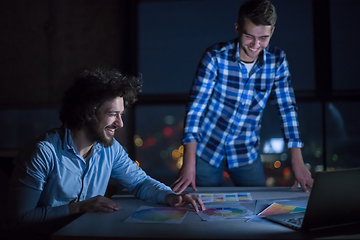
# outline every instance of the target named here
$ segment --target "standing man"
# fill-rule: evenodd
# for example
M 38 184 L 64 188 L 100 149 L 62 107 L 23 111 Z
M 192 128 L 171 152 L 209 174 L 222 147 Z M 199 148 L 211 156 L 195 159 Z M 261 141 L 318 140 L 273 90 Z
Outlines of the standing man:
M 303 144 L 300 138 L 297 117 L 297 109 L 289 71 L 285 53 L 277 47 L 269 46 L 269 42 L 274 32 L 277 17 L 274 6 L 268 0 L 251 0 L 244 3 L 239 9 L 238 20 L 234 27 L 239 37 L 226 43 L 216 44 L 207 49 L 200 62 L 190 94 L 190 101 L 188 106 L 184 132 L 184 160 L 178 178 L 172 186 L 173 190 L 180 193 L 190 184 L 196 191 L 196 186 L 220 186 L 224 169 L 228 172 L 235 186 L 265 186 L 265 178 L 259 152 L 261 119 L 266 103 L 271 93 L 274 93 L 282 121 L 286 145 L 290 149 L 292 167 L 296 180 L 294 186 L 300 184 L 303 190 L 307 191 L 306 186 L 312 187 L 313 181 L 311 174 L 304 164 L 301 152 Z
M 110 199 L 104 196 L 110 177 L 115 178 L 135 196 L 145 200 L 175 206 L 184 206 L 191 203 L 196 211 L 205 209 L 199 198 L 190 194 L 177 195 L 167 186 L 151 178 L 133 161 L 129 157 L 125 150 L 114 138 L 115 130 L 123 127 L 122 115 L 127 107 L 134 103 L 140 88 L 140 82 L 138 78 L 125 76 L 115 70 L 106 71 L 98 69 L 93 71 L 85 71 L 78 76 L 64 96 L 60 113 L 60 119 L 63 124 L 60 128 L 54 129 L 40 136 L 20 154 L 17 159 L 11 180 L 9 196 L 9 219 L 14 225 L 30 226 L 41 223 L 50 222 L 69 216 L 89 212 L 113 212 L 122 208 Z

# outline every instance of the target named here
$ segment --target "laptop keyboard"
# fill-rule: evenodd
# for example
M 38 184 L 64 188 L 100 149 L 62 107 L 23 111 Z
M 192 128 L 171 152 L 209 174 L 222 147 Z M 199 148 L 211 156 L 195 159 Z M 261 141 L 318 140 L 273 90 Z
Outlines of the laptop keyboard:
M 293 224 L 301 226 L 303 221 L 303 217 L 304 219 L 303 215 L 302 217 L 299 217 L 287 219 L 285 221 Z

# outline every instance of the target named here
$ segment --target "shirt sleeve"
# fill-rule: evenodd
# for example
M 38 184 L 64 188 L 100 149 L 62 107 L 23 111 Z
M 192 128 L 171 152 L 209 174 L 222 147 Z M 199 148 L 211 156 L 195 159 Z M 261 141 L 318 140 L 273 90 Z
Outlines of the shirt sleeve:
M 184 144 L 191 142 L 200 142 L 201 136 L 199 135 L 200 125 L 202 119 L 215 85 L 215 80 L 217 76 L 217 69 L 218 65 L 216 59 L 213 55 L 211 51 L 207 51 L 203 56 L 199 64 L 193 84 L 190 93 L 190 97 L 189 102 L 187 108 L 187 113 L 185 123 L 183 143 Z
M 50 160 L 50 151 L 47 151 L 36 145 L 35 152 L 33 146 L 26 149 L 16 160 L 9 187 L 9 197 L 8 201 L 9 205 L 8 210 L 8 214 L 11 225 L 29 225 L 60 218 L 60 217 L 69 215 L 68 205 L 65 205 L 56 207 L 44 206 L 37 206 L 45 183 L 51 168 Z
M 282 123 L 285 142 L 288 148 L 303 148 L 303 142 L 301 141 L 298 121 L 297 118 L 297 107 L 294 92 L 291 83 L 291 76 L 289 70 L 288 64 L 285 53 L 282 53 L 278 62 L 278 66 L 276 74 L 275 82 L 275 95 L 278 108 Z
M 128 189 L 133 195 L 141 199 L 146 201 L 159 203 L 166 204 L 165 199 L 166 195 L 174 193 L 171 188 L 147 175 L 133 160 L 131 160 L 125 150 L 120 146 L 119 153 L 119 157 L 115 161 L 112 170 L 111 177 L 118 179 L 122 185 Z
M 68 216 L 69 214 L 68 206 L 66 205 L 55 207 L 37 207 L 38 202 L 42 191 L 34 189 L 20 183 L 17 187 L 11 189 L 9 196 L 8 216 L 9 216 L 11 226 L 19 225 L 22 226 L 26 226 L 52 220 L 59 219 L 64 216 Z

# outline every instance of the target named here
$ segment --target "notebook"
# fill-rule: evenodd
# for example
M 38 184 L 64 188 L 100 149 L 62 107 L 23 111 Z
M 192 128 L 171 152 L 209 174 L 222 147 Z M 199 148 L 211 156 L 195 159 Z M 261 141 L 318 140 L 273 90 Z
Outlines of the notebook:
M 264 217 L 267 219 L 296 229 L 307 230 L 325 228 L 350 224 L 360 222 L 360 195 L 359 191 L 360 187 L 360 168 L 356 169 L 352 169 L 332 171 L 320 172 L 316 173 L 314 177 L 314 182 L 305 212 L 299 212 L 271 215 Z

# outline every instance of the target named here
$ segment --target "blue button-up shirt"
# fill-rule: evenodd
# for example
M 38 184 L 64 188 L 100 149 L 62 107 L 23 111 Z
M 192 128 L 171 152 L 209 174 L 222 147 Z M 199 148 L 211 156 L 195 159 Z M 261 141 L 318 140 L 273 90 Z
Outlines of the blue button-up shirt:
M 135 162 L 131 160 L 126 152 L 120 144 L 114 139 L 112 146 L 105 148 L 99 143 L 93 145 L 92 152 L 90 159 L 84 159 L 77 150 L 73 142 L 69 129 L 59 128 L 51 131 L 42 136 L 30 146 L 18 157 L 11 182 L 10 194 L 15 194 L 14 201 L 16 205 L 20 201 L 18 197 L 25 197 L 26 194 L 31 193 L 28 199 L 15 208 L 14 216 L 19 218 L 25 216 L 25 221 L 35 222 L 58 217 L 68 214 L 68 209 L 67 205 L 71 202 L 80 201 L 99 195 L 104 195 L 109 181 L 110 176 L 115 178 L 135 196 L 148 201 L 161 203 L 165 203 L 165 196 L 173 191 L 167 186 L 149 177 Z M 22 193 L 16 193 L 16 189 L 22 189 Z M 33 196 L 39 199 L 32 199 Z
M 197 155 L 217 167 L 226 156 L 230 168 L 237 167 L 252 163 L 258 156 L 259 148 L 261 121 L 262 114 L 270 94 L 274 93 L 283 125 L 284 138 L 288 148 L 299 147 L 303 146 L 300 136 L 297 118 L 297 109 L 293 89 L 291 85 L 291 78 L 285 53 L 279 48 L 268 46 L 259 56 L 258 60 L 250 73 L 240 59 L 238 39 L 214 45 L 206 51 L 199 65 L 190 95 L 190 101 L 188 106 L 184 134 L 183 144 L 197 141 Z

